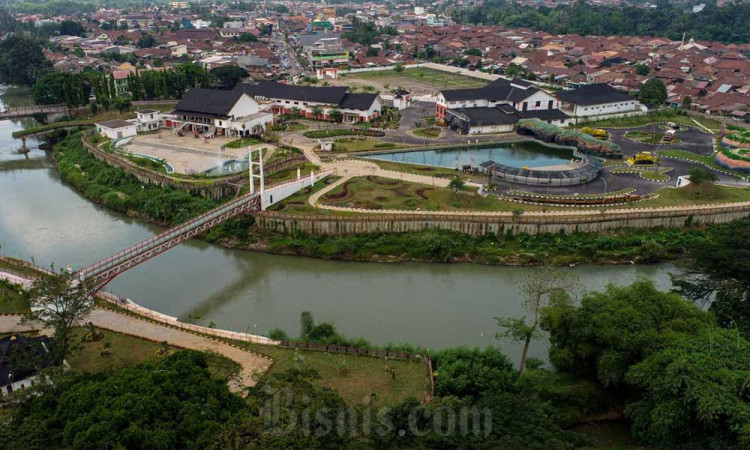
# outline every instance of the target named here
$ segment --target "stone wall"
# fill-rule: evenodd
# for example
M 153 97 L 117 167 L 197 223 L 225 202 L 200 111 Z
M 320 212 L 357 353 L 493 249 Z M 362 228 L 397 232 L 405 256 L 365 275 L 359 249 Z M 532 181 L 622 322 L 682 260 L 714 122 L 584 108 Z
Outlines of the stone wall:
M 299 231 L 313 235 L 338 235 L 380 232 L 403 232 L 420 231 L 433 228 L 444 229 L 473 235 L 517 233 L 538 234 L 563 232 L 567 234 L 577 232 L 594 232 L 622 228 L 680 227 L 690 223 L 712 224 L 729 222 L 750 216 L 750 202 L 739 204 L 717 205 L 709 207 L 614 210 L 602 213 L 598 211 L 577 215 L 573 213 L 562 214 L 556 213 L 522 215 L 518 217 L 508 216 L 467 215 L 387 214 L 370 214 L 351 216 L 294 215 L 281 212 L 265 212 L 256 216 L 255 223 L 259 228 L 285 233 Z

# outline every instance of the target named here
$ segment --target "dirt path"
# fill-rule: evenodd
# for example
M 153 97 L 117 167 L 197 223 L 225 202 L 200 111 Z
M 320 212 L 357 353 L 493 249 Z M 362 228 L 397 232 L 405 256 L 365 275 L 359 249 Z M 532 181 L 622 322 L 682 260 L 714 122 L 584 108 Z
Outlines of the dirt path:
M 239 392 L 245 387 L 256 385 L 256 374 L 263 373 L 270 369 L 272 363 L 271 359 L 207 337 L 191 333 L 107 309 L 97 307 L 85 318 L 84 322 L 91 322 L 97 327 L 108 330 L 123 333 L 158 342 L 167 342 L 171 345 L 182 348 L 200 351 L 212 351 L 222 355 L 240 364 L 241 370 L 238 377 L 229 382 L 230 391 Z M 52 330 L 44 329 L 44 324 L 37 321 L 23 321 L 23 316 L 10 316 L 0 316 L 0 333 L 16 333 L 40 330 L 47 335 Z M 7 274 L 0 272 L 0 278 L 4 278 Z

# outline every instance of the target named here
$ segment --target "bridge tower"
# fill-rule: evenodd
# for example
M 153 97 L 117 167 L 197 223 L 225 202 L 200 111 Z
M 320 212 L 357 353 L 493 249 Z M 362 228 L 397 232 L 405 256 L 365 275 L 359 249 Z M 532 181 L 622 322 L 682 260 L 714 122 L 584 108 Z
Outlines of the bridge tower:
M 265 209 L 264 196 L 265 192 L 262 149 L 259 146 L 257 150 L 253 150 L 252 147 L 248 147 L 249 176 L 250 194 L 255 192 L 254 178 L 259 180 L 260 200 L 261 210 L 264 211 Z M 258 161 L 257 163 L 253 161 L 253 155 L 254 151 L 258 151 Z M 259 174 L 257 175 L 253 172 L 256 165 L 259 167 Z

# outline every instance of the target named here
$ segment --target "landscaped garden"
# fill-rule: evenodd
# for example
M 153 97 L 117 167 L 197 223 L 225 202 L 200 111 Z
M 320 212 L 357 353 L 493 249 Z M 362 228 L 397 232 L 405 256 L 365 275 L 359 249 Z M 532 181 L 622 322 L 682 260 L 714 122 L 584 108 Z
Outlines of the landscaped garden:
M 647 144 L 658 144 L 662 143 L 664 137 L 664 133 L 659 131 L 628 131 L 625 135 L 626 138 L 642 143 Z M 671 144 L 678 144 L 681 142 L 678 136 L 674 136 L 671 141 L 668 142 Z
M 419 128 L 412 131 L 413 134 L 419 137 L 430 139 L 435 139 L 441 136 L 443 130 L 439 127 L 433 126 L 423 128 Z
M 709 130 L 716 132 L 720 131 L 721 127 L 721 123 L 715 120 L 689 116 L 685 113 L 679 111 L 669 110 L 662 110 L 647 113 L 647 114 L 618 118 L 600 120 L 596 121 L 582 122 L 572 126 L 578 128 L 587 127 L 606 128 L 611 127 L 622 128 L 639 127 L 657 122 L 673 122 L 699 128 L 702 126 Z
M 225 148 L 234 149 L 243 148 L 254 145 L 258 145 L 264 143 L 261 139 L 253 137 L 243 137 L 245 138 L 238 139 L 225 144 Z
M 343 138 L 335 140 L 333 146 L 333 152 L 356 152 L 392 149 L 398 147 L 393 143 L 380 141 L 375 139 L 365 138 L 350 137 L 348 138 Z
M 313 139 L 320 139 L 344 136 L 355 136 L 378 137 L 382 137 L 386 134 L 381 131 L 362 129 L 327 129 L 323 130 L 318 130 L 308 131 L 302 134 L 306 137 Z

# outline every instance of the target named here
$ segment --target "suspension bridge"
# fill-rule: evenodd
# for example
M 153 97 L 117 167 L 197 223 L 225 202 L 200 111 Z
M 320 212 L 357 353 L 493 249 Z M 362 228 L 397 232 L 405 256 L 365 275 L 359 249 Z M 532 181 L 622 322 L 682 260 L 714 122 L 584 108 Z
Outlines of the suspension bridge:
M 321 179 L 331 174 L 332 169 L 316 173 L 311 172 L 310 176 L 274 185 L 264 188 L 262 182 L 260 191 L 246 194 L 148 239 L 144 240 L 88 266 L 79 271 L 79 279 L 86 283 L 89 292 L 94 293 L 100 290 L 118 275 L 207 231 L 233 218 L 243 214 L 260 211 L 292 195 L 305 187 L 312 186 L 316 179 Z

